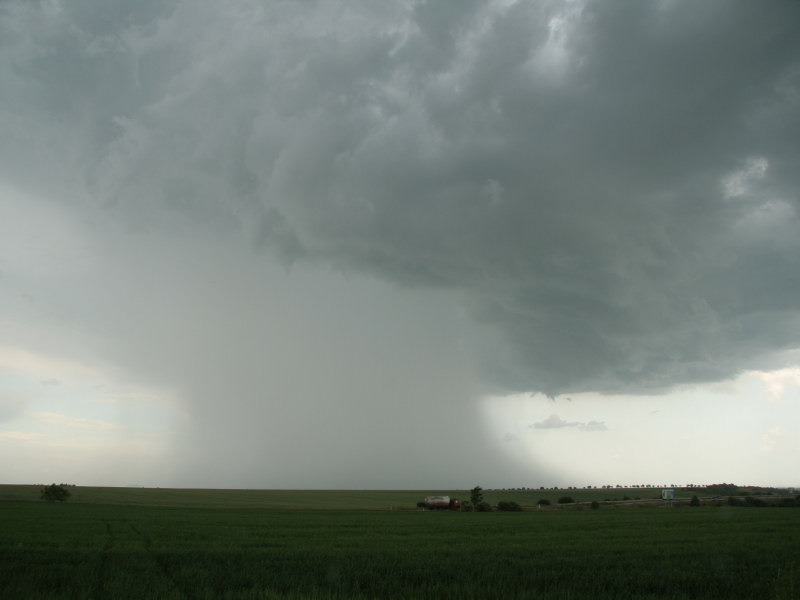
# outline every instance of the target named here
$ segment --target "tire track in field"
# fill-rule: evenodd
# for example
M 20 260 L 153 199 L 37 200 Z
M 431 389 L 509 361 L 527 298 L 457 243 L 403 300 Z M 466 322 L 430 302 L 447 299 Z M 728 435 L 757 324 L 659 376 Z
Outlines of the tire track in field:
M 100 562 L 98 566 L 94 584 L 94 588 L 96 592 L 96 597 L 100 598 L 105 597 L 105 584 L 108 568 L 109 555 L 116 538 L 109 521 L 102 519 L 106 529 L 106 540 L 101 550 Z
M 174 578 L 166 567 L 163 561 L 152 548 L 152 541 L 149 536 L 141 532 L 138 527 L 126 520 L 124 522 L 128 525 L 135 535 L 142 541 L 144 549 L 151 561 L 155 564 L 159 571 L 170 585 L 170 591 L 180 596 L 185 598 L 191 595 L 187 590 L 182 587 L 178 580 Z

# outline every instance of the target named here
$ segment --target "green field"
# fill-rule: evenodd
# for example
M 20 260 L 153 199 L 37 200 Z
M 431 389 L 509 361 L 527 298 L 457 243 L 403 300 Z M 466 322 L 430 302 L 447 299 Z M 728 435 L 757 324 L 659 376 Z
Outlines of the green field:
M 8 498 L 42 488 L 0 487 L 0 559 L 0 598 L 681 598 L 800 598 L 800 509 L 733 507 L 632 508 L 625 510 L 551 510 L 516 513 L 465 513 L 404 510 L 305 510 L 274 508 L 270 503 L 294 497 L 307 507 L 332 493 L 340 501 L 361 499 L 363 508 L 385 508 L 388 492 L 264 492 L 151 490 L 162 505 L 145 505 L 148 490 L 73 487 L 73 497 L 65 504 L 13 500 Z M 100 503 L 99 489 L 112 504 Z M 269 506 L 252 508 L 257 498 Z M 186 506 L 193 493 L 198 506 Z
M 145 488 L 70 487 L 71 494 L 70 503 L 78 503 L 213 508 L 316 509 L 396 510 L 415 510 L 417 502 L 429 495 L 447 495 L 468 501 L 471 493 L 467 490 L 209 490 Z M 621 488 L 593 489 L 565 489 L 484 490 L 483 494 L 486 501 L 493 505 L 502 500 L 514 501 L 525 507 L 534 508 L 540 499 L 547 499 L 555 506 L 559 497 L 570 496 L 577 502 L 606 501 L 621 501 L 625 498 L 647 500 L 660 498 L 660 488 Z M 43 486 L 25 485 L 0 485 L 0 501 L 38 501 Z M 688 500 L 695 492 L 703 496 L 704 491 L 676 490 L 676 497 Z
M 399 509 L 416 509 L 416 503 L 428 495 L 451 495 L 456 497 L 469 498 L 469 492 L 446 491 L 376 490 L 211 490 L 136 488 L 70 487 L 71 494 L 69 503 L 110 504 L 178 507 L 213 508 L 314 509 L 384 510 Z M 0 485 L 0 500 L 38 501 L 43 486 Z

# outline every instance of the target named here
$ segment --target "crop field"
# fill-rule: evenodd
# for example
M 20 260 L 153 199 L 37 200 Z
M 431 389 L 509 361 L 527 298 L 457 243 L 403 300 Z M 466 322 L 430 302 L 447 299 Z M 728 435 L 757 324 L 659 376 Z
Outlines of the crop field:
M 70 503 L 108 504 L 208 508 L 318 509 L 414 510 L 417 502 L 428 495 L 446 495 L 464 500 L 469 500 L 469 491 L 461 490 L 240 490 L 136 488 L 72 487 Z M 499 500 L 514 501 L 525 507 L 534 508 L 540 499 L 546 499 L 555 506 L 559 497 L 570 496 L 577 502 L 636 500 L 650 500 L 660 498 L 660 488 L 628 488 L 606 489 L 567 489 L 484 490 L 483 494 L 486 501 L 495 506 Z M 26 485 L 0 485 L 0 501 L 38 501 L 42 486 Z M 677 498 L 689 499 L 695 491 L 677 490 Z
M 154 506 L 68 502 L 64 504 L 8 500 L 0 502 L 0 598 L 649 598 L 800 598 L 800 509 L 733 507 L 632 508 L 625 510 L 551 510 L 514 513 L 465 513 L 406 510 L 303 510 L 251 508 Z
M 241 490 L 129 488 L 72 487 L 69 503 L 108 504 L 200 508 L 221 508 L 232 509 L 247 508 L 270 509 L 323 509 L 374 510 L 415 509 L 417 501 L 430 494 L 452 495 L 468 498 L 469 492 L 443 491 L 434 492 L 407 490 L 392 491 L 388 490 Z M 9 500 L 38 501 L 43 486 L 0 485 L 0 502 Z

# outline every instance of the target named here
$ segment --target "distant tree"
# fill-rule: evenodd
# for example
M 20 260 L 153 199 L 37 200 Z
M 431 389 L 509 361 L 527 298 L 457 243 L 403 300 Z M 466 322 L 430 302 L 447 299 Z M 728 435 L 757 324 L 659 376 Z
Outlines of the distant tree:
M 471 502 L 469 501 L 465 501 L 461 503 L 460 510 L 463 512 L 473 512 L 474 508 Z
M 722 483 L 720 484 L 716 484 L 705 486 L 708 492 L 714 495 L 736 495 L 738 492 L 738 485 L 731 483 Z
M 471 490 L 470 495 L 470 501 L 473 506 L 477 507 L 483 500 L 482 488 L 480 486 L 476 486 Z
M 599 503 L 595 500 L 593 500 L 590 505 L 591 509 L 599 509 Z
M 497 511 L 522 511 L 521 506 L 517 502 L 513 501 L 499 501 L 497 507 Z
M 557 502 L 560 504 L 565 504 L 574 503 L 574 499 L 572 497 L 568 496 L 563 496 L 558 498 Z
M 547 506 L 551 504 L 551 502 L 546 498 L 542 498 L 536 503 L 540 506 Z
M 698 497 L 695 495 L 693 495 L 690 501 L 690 506 L 700 506 L 700 502 Z
M 489 512 L 493 511 L 491 506 L 488 502 L 482 501 L 476 505 L 476 510 L 479 512 Z
M 71 494 L 69 490 L 63 485 L 58 485 L 54 483 L 42 489 L 41 496 L 42 500 L 49 502 L 56 502 L 54 501 L 62 502 L 66 500 Z

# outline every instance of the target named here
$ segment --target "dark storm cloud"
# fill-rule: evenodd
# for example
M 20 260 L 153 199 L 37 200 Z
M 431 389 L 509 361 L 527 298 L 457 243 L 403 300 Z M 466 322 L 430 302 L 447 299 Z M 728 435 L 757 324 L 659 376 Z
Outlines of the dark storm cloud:
M 276 2 L 227 5 L 216 3 L 4 3 L 2 7 L 2 78 L 3 176 L 107 210 L 133 231 L 179 231 L 201 224 L 219 236 L 242 232 L 254 247 L 272 253 L 287 265 L 304 260 L 419 288 L 452 289 L 468 297 L 470 315 L 485 331 L 479 344 L 486 377 L 508 390 L 656 392 L 678 383 L 724 379 L 745 368 L 774 366 L 781 352 L 796 348 L 800 327 L 800 238 L 797 219 L 800 112 L 800 5 L 795 2 L 474 2 L 465 3 Z

